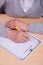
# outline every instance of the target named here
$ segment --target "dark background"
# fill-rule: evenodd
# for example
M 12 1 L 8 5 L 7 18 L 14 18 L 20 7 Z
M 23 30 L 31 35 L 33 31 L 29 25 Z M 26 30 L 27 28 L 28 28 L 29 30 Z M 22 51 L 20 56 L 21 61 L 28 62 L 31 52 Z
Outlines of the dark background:
M 0 14 L 5 14 L 4 4 L 0 9 Z

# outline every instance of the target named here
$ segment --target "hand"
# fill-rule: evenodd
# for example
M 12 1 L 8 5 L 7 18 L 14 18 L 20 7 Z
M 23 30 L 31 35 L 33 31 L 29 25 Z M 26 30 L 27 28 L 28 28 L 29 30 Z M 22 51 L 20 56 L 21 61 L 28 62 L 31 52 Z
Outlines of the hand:
M 27 42 L 29 39 L 28 33 L 27 35 L 25 32 L 20 31 L 20 32 L 16 30 L 11 30 L 7 33 L 7 37 L 13 41 L 17 43 L 20 43 Z
M 17 26 L 19 28 L 23 31 L 28 31 L 29 29 L 28 30 L 28 25 L 24 23 L 20 20 L 14 19 L 9 20 L 6 24 L 6 28 L 7 27 L 14 30 L 15 30 Z

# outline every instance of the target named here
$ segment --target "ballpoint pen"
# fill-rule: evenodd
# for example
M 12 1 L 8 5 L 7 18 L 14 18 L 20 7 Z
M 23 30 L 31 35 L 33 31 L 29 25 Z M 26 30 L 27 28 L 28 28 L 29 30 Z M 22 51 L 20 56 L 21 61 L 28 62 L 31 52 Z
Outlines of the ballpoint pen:
M 16 27 L 16 31 L 17 29 L 20 33 L 21 29 L 18 27 Z M 30 39 L 28 37 L 24 36 L 25 38 Z

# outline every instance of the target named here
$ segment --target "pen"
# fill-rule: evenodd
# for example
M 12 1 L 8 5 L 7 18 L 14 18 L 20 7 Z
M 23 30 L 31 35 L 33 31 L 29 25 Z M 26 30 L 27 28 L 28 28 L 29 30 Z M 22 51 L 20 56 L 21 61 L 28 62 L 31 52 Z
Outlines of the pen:
M 20 31 L 22 30 L 18 27 L 15 28 L 19 31 Z M 30 39 L 28 37 L 24 36 L 25 38 Z
M 19 31 L 21 31 L 21 29 L 17 27 L 15 28 Z

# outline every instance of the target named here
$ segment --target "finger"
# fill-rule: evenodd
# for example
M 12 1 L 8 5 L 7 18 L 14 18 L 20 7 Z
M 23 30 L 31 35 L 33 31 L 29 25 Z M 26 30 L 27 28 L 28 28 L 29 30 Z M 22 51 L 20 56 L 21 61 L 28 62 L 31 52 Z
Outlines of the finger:
M 28 39 L 21 35 L 18 37 L 18 39 L 20 42 L 24 42 L 28 41 Z
M 29 40 L 29 36 L 24 32 L 20 31 L 19 36 L 23 37 L 28 40 Z
M 23 31 L 27 31 L 28 27 L 28 25 L 24 23 L 20 20 L 16 20 L 15 23 L 16 21 L 16 26 L 22 30 Z
M 24 42 L 28 41 L 30 39 L 27 39 L 27 38 L 23 36 L 21 37 Z
M 30 40 L 29 35 L 27 33 L 23 32 L 22 31 L 22 36 L 29 40 Z
M 12 29 L 15 28 L 15 19 L 12 19 L 8 21 L 5 26 Z
M 23 38 L 19 37 L 18 38 L 16 41 L 19 43 L 24 43 L 25 41 Z

